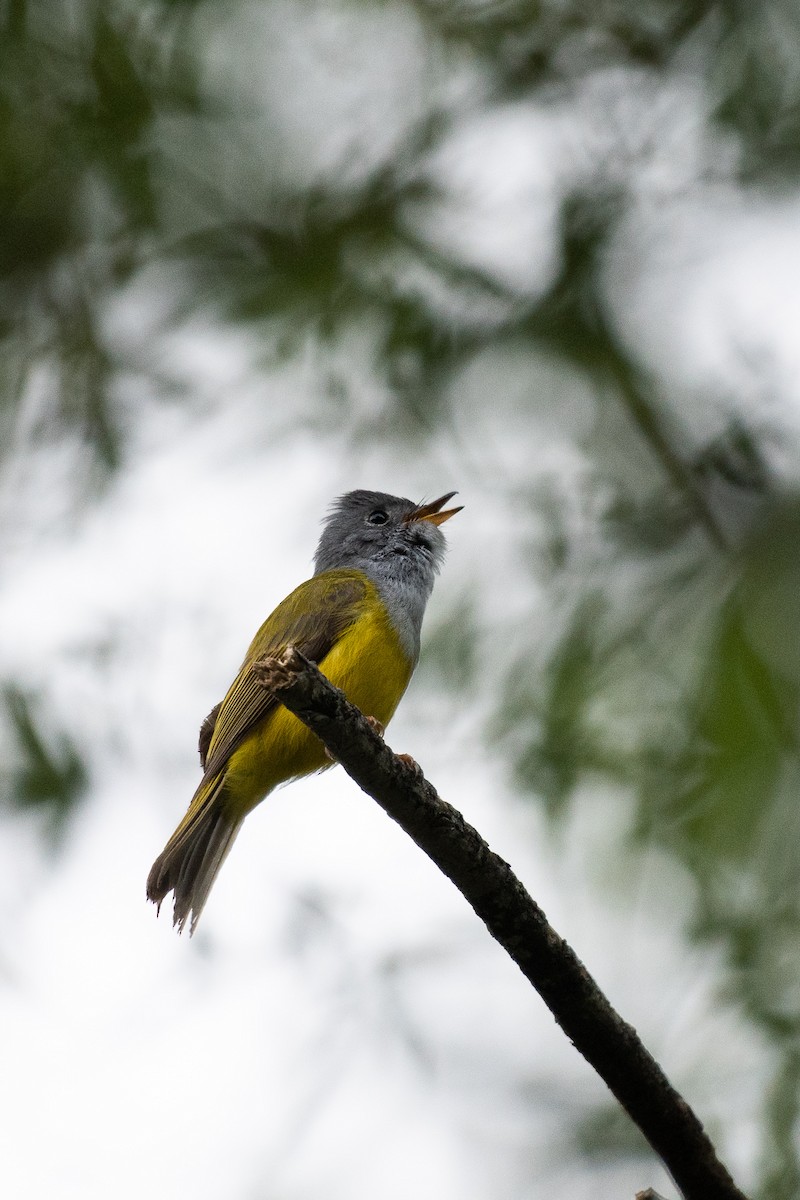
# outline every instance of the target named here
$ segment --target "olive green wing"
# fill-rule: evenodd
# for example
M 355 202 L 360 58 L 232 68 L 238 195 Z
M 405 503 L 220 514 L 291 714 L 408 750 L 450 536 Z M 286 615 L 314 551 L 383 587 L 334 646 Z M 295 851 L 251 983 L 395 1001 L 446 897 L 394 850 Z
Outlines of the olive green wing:
M 203 721 L 199 732 L 198 743 L 198 750 L 202 768 L 205 770 L 208 753 L 213 736 L 219 712 L 222 706 L 222 702 L 218 702 Z
M 311 661 L 319 663 L 346 629 L 356 620 L 367 593 L 368 583 L 360 573 L 352 571 L 330 571 L 314 577 L 302 584 L 279 605 L 261 627 L 252 642 L 239 673 L 224 699 L 204 721 L 200 736 L 201 759 L 207 776 L 217 775 L 244 737 L 277 705 L 274 697 L 255 679 L 252 668 L 257 661 L 280 652 L 286 645 L 294 645 Z

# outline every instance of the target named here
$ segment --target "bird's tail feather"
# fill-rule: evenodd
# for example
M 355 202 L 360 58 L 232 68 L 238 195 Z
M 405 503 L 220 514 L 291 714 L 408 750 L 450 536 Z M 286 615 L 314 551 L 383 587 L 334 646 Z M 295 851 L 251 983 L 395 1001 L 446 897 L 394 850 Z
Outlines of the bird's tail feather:
M 182 821 L 151 868 L 147 883 L 147 897 L 159 906 L 170 891 L 174 891 L 174 907 L 173 922 L 181 933 L 188 920 L 190 936 L 194 931 L 215 879 L 243 822 L 224 811 L 224 774 L 202 783 Z

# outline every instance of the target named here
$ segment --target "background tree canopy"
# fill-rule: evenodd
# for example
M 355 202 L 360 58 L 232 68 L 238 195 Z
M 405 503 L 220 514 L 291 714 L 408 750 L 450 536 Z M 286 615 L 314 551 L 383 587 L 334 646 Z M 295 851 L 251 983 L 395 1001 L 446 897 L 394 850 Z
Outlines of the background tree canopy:
M 336 492 L 364 485 L 420 497 L 459 487 L 465 506 L 430 617 L 421 671 L 390 734 L 511 861 L 705 1120 L 740 1183 L 764 1200 L 795 1197 L 800 1189 L 800 761 L 798 754 L 800 539 L 799 195 L 800 9 L 794 4 L 300 0 L 114 3 L 0 3 L 0 596 L 4 839 L 0 923 L 6 1028 L 13 1029 L 4 1122 L 15 1129 L 12 1194 L 137 1195 L 155 1177 L 182 1195 L 339 1197 L 627 1195 L 649 1183 L 667 1189 L 646 1149 L 449 892 L 343 780 L 310 781 L 271 801 L 236 848 L 194 944 L 177 943 L 142 904 L 145 871 L 195 786 L 194 727 L 223 692 L 256 625 L 308 569 L 319 515 Z

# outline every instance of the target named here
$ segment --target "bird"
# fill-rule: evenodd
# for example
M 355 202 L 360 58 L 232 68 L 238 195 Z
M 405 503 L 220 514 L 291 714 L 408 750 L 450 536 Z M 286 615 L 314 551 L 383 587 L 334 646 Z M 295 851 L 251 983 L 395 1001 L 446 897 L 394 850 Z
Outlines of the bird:
M 275 608 L 256 634 L 227 693 L 202 722 L 198 745 L 203 775 L 185 814 L 149 872 L 146 897 L 160 908 L 164 899 L 173 892 L 173 925 L 193 934 L 214 882 L 248 813 L 279 785 L 333 765 L 321 741 L 258 681 L 257 663 L 293 645 L 318 666 L 321 672 L 379 727 L 386 727 L 405 691 L 418 660 L 423 616 L 447 548 L 441 526 L 464 507 L 444 507 L 457 493 L 449 492 L 431 502 L 418 503 L 382 492 L 358 489 L 336 498 L 327 514 L 314 558 L 314 573 Z

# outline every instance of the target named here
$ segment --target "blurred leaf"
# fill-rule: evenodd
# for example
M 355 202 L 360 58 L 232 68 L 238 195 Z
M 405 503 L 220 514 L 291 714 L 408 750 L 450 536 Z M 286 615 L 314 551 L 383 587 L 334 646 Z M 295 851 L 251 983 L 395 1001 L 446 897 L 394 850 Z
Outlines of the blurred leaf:
M 418 429 L 429 432 L 440 410 L 446 385 L 457 366 L 472 348 L 472 339 L 460 337 L 452 328 L 447 329 L 422 302 L 407 297 L 389 296 L 385 305 L 385 336 L 379 351 L 389 385 L 403 407 L 404 414 L 412 417 Z
M 97 331 L 94 314 L 79 291 L 80 284 L 68 297 L 69 305 L 60 305 L 58 310 L 61 389 L 60 417 L 66 427 L 77 429 L 94 452 L 101 466 L 108 471 L 114 470 L 120 465 L 122 450 L 120 432 L 114 419 L 111 387 L 114 377 L 113 362 Z
M 61 145 L 61 113 L 52 116 L 43 112 L 39 96 L 25 102 L 15 86 L 28 63 L 26 55 L 5 71 L 14 47 L 0 43 L 0 229 L 0 279 L 13 273 L 28 275 L 46 266 L 74 243 L 73 202 L 79 169 L 69 141 Z
M 622 0 L 602 0 L 591 6 L 576 0 L 415 0 L 418 7 L 446 40 L 467 44 L 473 52 L 484 56 L 498 77 L 501 94 L 513 97 L 593 64 L 625 61 L 665 67 L 686 38 L 718 8 L 714 0 L 645 0 L 634 7 Z
M 719 628 L 697 680 L 694 700 L 687 716 L 687 736 L 684 751 L 674 760 L 673 771 L 661 781 L 660 801 L 649 787 L 642 799 L 641 817 L 646 829 L 667 840 L 703 873 L 717 870 L 721 860 L 746 856 L 753 843 L 755 830 L 777 782 L 784 753 L 788 747 L 787 713 L 790 697 L 752 647 L 742 627 L 742 614 L 735 600 L 722 613 Z
M 6 685 L 2 692 L 19 761 L 12 774 L 10 796 L 12 806 L 24 809 L 37 809 L 46 813 L 54 832 L 59 831 L 81 797 L 87 785 L 87 774 L 82 758 L 72 741 L 64 733 L 56 737 L 42 733 L 35 714 L 35 701 L 14 685 Z
M 152 94 L 133 59 L 129 33 L 127 39 L 113 26 L 106 13 L 98 9 L 95 17 L 91 64 L 91 73 L 96 89 L 96 110 L 100 118 L 118 129 L 124 140 L 135 140 L 143 133 L 152 117 L 154 108 Z
M 148 154 L 145 138 L 154 115 L 155 79 L 145 79 L 143 67 L 134 59 L 134 49 L 142 51 L 142 42 L 116 29 L 102 9 L 98 9 L 95 21 L 90 62 L 90 77 L 94 85 L 94 95 L 81 114 L 89 155 L 102 164 L 108 179 L 112 181 L 132 226 L 153 227 L 156 222 L 156 206 L 150 178 Z
M 651 386 L 614 333 L 599 284 L 599 272 L 605 245 L 621 210 L 621 196 L 610 194 L 600 196 L 576 192 L 565 200 L 561 214 L 562 266 L 554 285 L 525 321 L 525 331 L 555 354 L 590 374 L 599 387 L 614 395 L 640 434 L 643 453 L 649 451 L 663 472 L 664 479 L 714 544 L 721 547 L 725 541 L 702 485 L 688 463 L 681 442 L 680 431 L 669 421 Z
M 771 174 L 796 175 L 800 164 L 800 13 L 793 0 L 770 0 L 743 7 L 717 6 L 723 27 L 716 53 L 711 82 L 720 100 L 716 115 L 722 123 L 734 128 L 742 140 L 744 151 L 742 170 L 745 177 L 756 178 Z
M 708 444 L 694 462 L 694 471 L 700 476 L 717 476 L 734 488 L 753 492 L 759 495 L 766 495 L 770 486 L 770 476 L 764 453 L 754 433 L 746 427 L 740 418 L 734 418 L 727 426 L 723 433 Z
M 598 748 L 587 720 L 587 707 L 598 690 L 601 653 L 597 639 L 597 621 L 604 605 L 599 594 L 591 594 L 577 605 L 543 670 L 526 669 L 521 663 L 516 664 L 508 680 L 503 701 L 492 736 L 504 736 L 514 751 L 514 769 L 517 780 L 526 790 L 542 796 L 552 815 L 562 812 L 581 774 L 595 763 Z
M 301 223 L 297 218 L 295 197 L 284 222 L 277 218 L 270 225 L 230 221 L 184 240 L 179 251 L 202 284 L 214 289 L 223 281 L 223 295 L 228 297 L 230 318 L 253 322 L 283 316 L 293 328 L 314 328 L 324 336 L 332 336 L 344 322 L 353 320 L 363 308 L 365 297 L 357 275 L 350 269 L 349 254 L 358 243 L 375 246 L 376 240 L 385 239 L 393 226 L 396 197 L 392 186 L 381 180 L 371 185 L 364 194 L 347 198 L 303 197 Z

